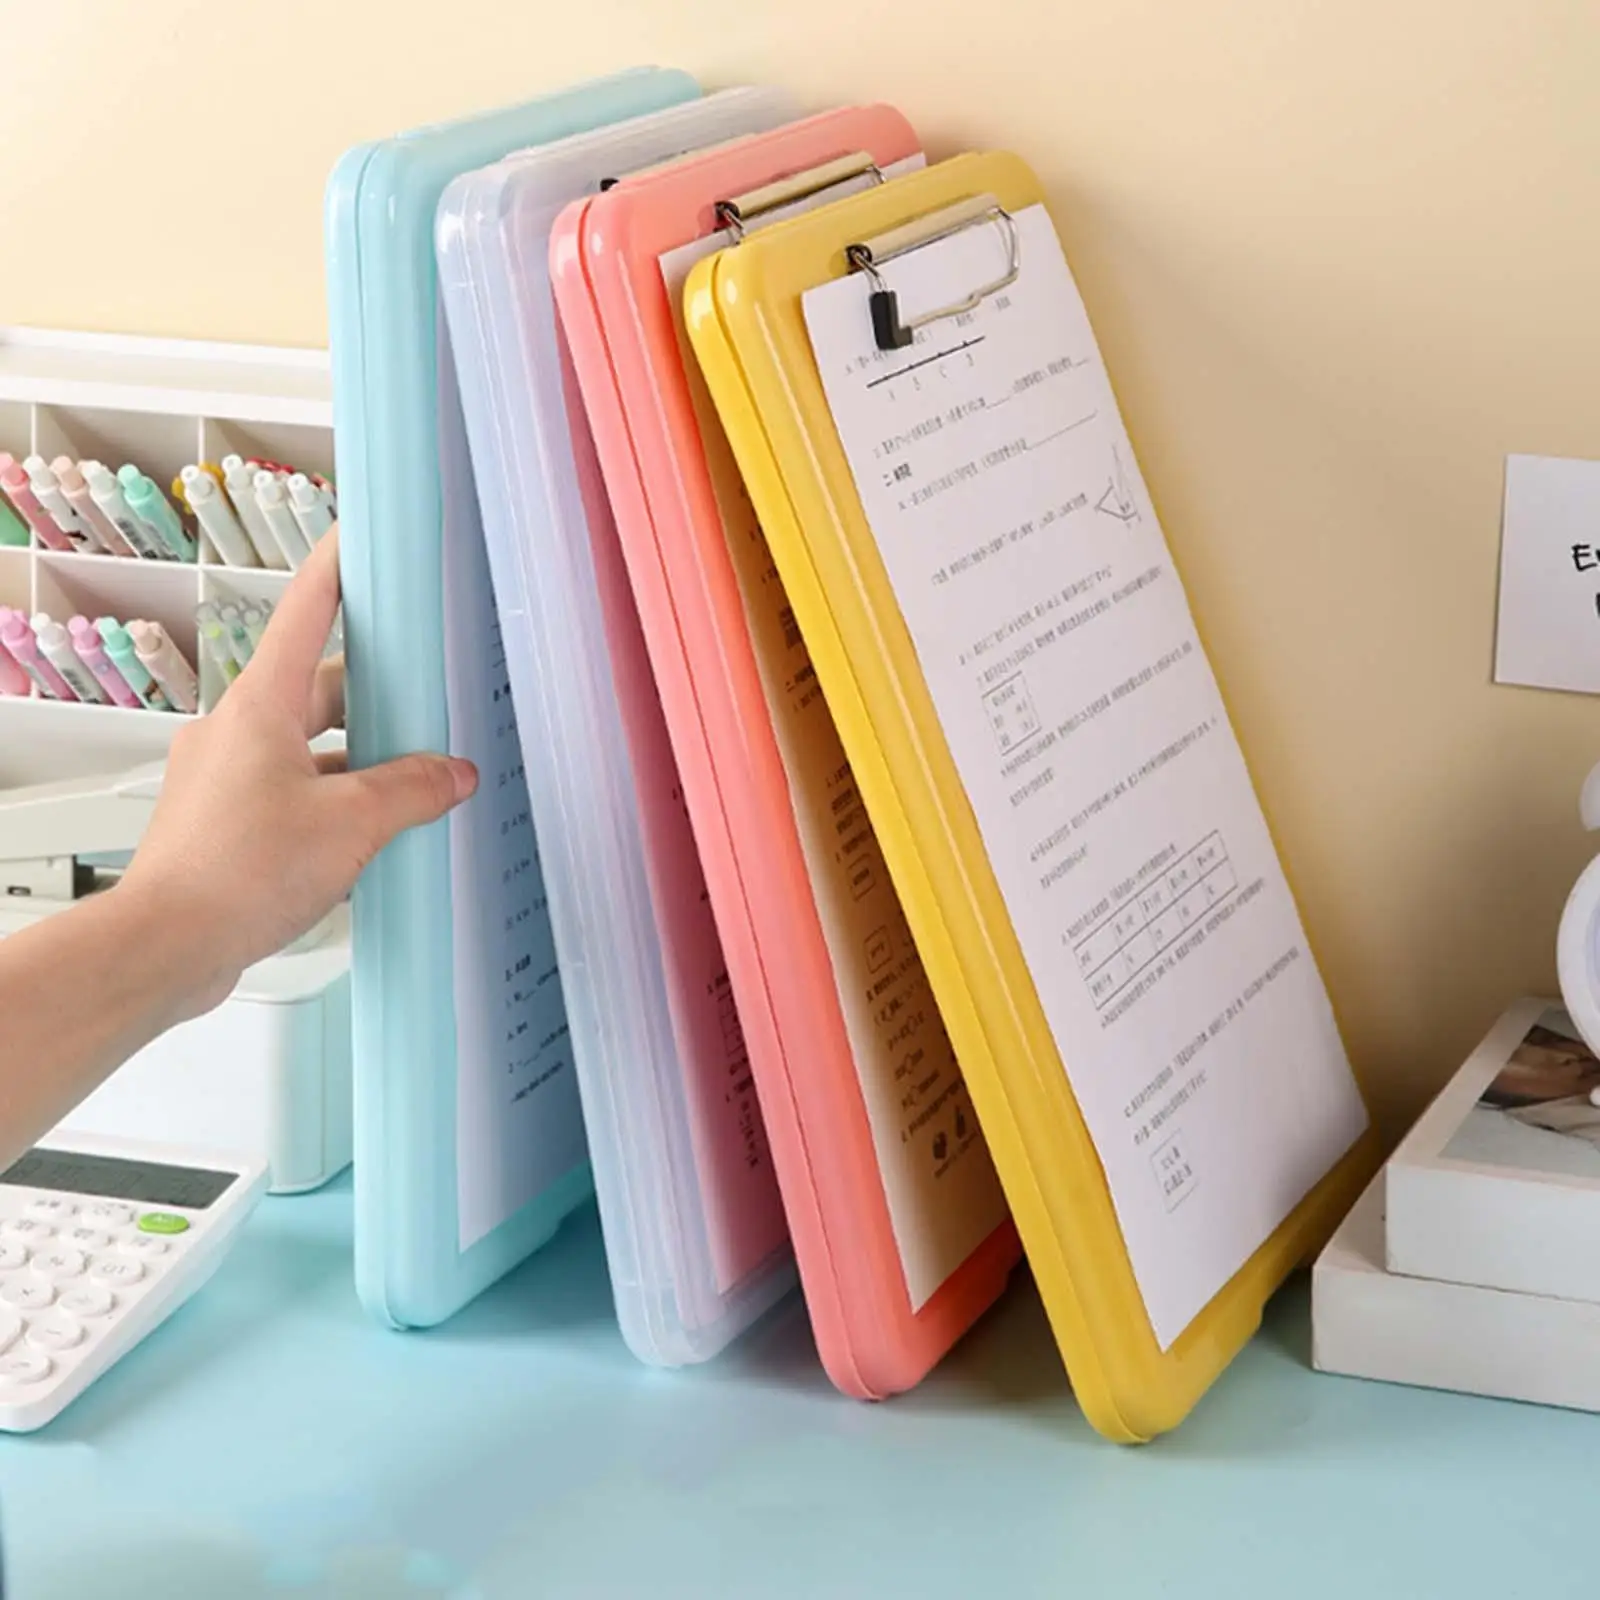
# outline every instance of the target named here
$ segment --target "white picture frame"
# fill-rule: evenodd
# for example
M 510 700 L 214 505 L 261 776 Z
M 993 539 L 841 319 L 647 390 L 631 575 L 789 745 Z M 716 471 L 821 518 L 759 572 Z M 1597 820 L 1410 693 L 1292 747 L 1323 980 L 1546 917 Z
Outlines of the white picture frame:
M 1600 1066 L 1557 1001 L 1530 996 L 1510 1006 L 1420 1118 L 1393 1155 L 1386 1171 L 1386 1267 L 1392 1274 L 1600 1304 L 1600 1109 L 1588 1097 L 1600 1081 Z

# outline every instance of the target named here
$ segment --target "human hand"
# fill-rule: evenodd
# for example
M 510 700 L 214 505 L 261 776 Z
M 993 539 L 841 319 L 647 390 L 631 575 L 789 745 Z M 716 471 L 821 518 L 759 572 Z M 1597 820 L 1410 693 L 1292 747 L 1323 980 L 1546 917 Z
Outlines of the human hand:
M 321 659 L 339 604 L 337 526 L 324 535 L 279 602 L 256 652 L 214 711 L 187 724 L 173 740 L 159 801 L 135 857 L 114 894 L 144 901 L 161 938 L 177 941 L 198 981 L 187 1010 L 196 1015 L 225 999 L 246 967 L 275 953 L 309 930 L 350 891 L 360 873 L 397 833 L 438 819 L 476 791 L 477 773 L 469 761 L 418 753 L 361 771 L 346 772 L 343 753 L 313 755 L 307 741 L 340 722 L 343 703 L 343 662 Z

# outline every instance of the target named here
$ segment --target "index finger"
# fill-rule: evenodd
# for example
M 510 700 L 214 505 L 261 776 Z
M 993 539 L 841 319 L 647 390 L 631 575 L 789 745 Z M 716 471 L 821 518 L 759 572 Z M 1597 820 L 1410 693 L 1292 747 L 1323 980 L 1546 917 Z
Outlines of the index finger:
M 309 717 L 316 674 L 340 604 L 338 553 L 338 528 L 336 522 L 318 541 L 284 593 L 239 681 L 286 703 L 302 719 Z

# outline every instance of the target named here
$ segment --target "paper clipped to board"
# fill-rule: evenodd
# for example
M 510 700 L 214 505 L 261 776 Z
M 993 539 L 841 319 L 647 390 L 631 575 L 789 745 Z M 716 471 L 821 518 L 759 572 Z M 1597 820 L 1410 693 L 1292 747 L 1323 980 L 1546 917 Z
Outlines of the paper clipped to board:
M 1316 964 L 1123 424 L 1086 315 L 1047 211 L 1034 205 L 1016 215 L 1020 269 L 1013 283 L 962 316 L 932 323 L 912 347 L 884 355 L 874 347 L 864 276 L 841 276 L 804 294 L 804 317 L 839 437 L 1075 1098 L 1097 1149 L 1139 1289 L 1160 1348 L 1171 1344 L 1366 1130 L 1367 1116 Z M 905 321 L 1002 276 L 1008 260 L 1003 228 L 970 227 L 896 260 L 891 275 Z

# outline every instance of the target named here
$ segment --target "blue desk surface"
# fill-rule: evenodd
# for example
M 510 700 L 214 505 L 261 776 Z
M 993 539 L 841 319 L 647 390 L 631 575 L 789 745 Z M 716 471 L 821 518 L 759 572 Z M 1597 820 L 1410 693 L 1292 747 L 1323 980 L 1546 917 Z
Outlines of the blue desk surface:
M 316 1196 L 267 1200 L 209 1288 L 41 1435 L 0 1440 L 0 1510 L 8 1559 L 7 1600 L 269 1600 L 280 1595 L 525 1600 L 534 1597 L 1001 1597 L 1200 1600 L 1204 1597 L 1561 1597 L 1595 1593 L 1591 1538 L 1600 1473 L 1600 1419 L 1323 1377 L 1309 1371 L 1305 1285 L 1287 1290 L 1256 1342 L 1177 1436 L 1136 1451 L 1100 1443 L 1078 1417 L 1031 1286 L 1021 1283 L 917 1394 L 874 1408 L 837 1397 L 820 1374 L 801 1312 L 792 1306 L 708 1368 L 664 1375 L 637 1366 L 616 1335 L 592 1216 L 444 1329 L 402 1336 L 370 1324 L 354 1301 L 350 1270 L 350 1196 L 344 1184 Z

